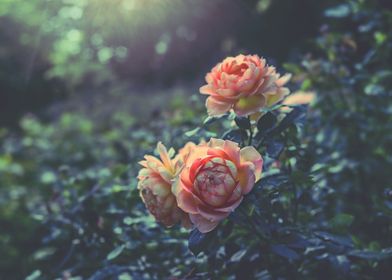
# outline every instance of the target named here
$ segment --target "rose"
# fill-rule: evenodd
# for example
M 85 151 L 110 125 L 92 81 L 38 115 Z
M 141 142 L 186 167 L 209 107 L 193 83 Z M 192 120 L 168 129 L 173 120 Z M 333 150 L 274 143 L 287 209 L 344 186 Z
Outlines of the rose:
M 226 140 L 212 139 L 206 144 L 196 145 L 192 143 L 188 145 L 188 153 L 184 160 L 183 167 L 172 185 L 172 190 L 176 197 L 178 205 L 184 212 L 189 213 L 190 220 L 200 232 L 208 232 L 214 229 L 222 219 L 226 218 L 241 202 L 244 196 L 251 191 L 256 181 L 260 178 L 261 174 L 263 161 L 261 156 L 254 148 L 250 146 L 240 149 L 237 143 Z
M 218 116 L 224 114 L 232 109 L 238 116 L 243 116 L 258 112 L 261 108 L 271 106 L 282 100 L 284 96 L 289 93 L 289 89 L 283 86 L 290 80 L 291 75 L 287 74 L 281 77 L 276 71 L 274 67 L 267 65 L 265 60 L 256 55 L 239 55 L 235 57 L 229 57 L 218 64 L 206 75 L 206 82 L 208 83 L 200 88 L 200 93 L 209 95 L 206 101 L 207 112 L 211 116 Z
M 161 159 L 152 156 L 146 155 L 144 161 L 138 162 L 144 167 L 139 171 L 138 178 L 138 188 L 142 199 L 150 213 L 155 217 L 157 221 L 169 227 L 181 222 L 184 227 L 189 227 L 190 223 L 188 215 L 178 208 L 175 196 L 171 193 L 172 182 L 181 165 L 179 158 L 171 159 L 164 145 L 160 141 L 157 145 L 157 149 Z

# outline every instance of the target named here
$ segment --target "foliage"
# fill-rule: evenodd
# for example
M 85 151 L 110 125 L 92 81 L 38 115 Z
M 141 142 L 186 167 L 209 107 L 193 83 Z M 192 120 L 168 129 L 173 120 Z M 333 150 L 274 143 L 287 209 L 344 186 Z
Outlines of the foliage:
M 179 255 L 187 256 L 188 262 L 193 261 L 184 244 L 184 231 L 168 233 L 158 227 L 151 218 L 147 217 L 136 190 L 137 161 L 143 157 L 144 152 L 154 145 L 158 135 L 167 141 L 189 129 L 187 123 L 198 120 L 191 114 L 181 114 L 178 108 L 189 106 L 189 102 L 184 103 L 178 98 L 168 118 L 163 116 L 152 124 L 148 122 L 136 124 L 133 117 L 123 112 L 118 112 L 105 121 L 92 120 L 84 116 L 65 113 L 53 124 L 44 124 L 32 116 L 25 117 L 21 122 L 21 132 L 17 134 L 2 130 L 0 182 L 1 188 L 0 216 L 3 226 L 0 235 L 2 260 L 0 264 L 1 278 L 12 274 L 18 279 L 35 271 L 49 279 L 62 275 L 71 275 L 89 277 L 101 270 L 102 276 L 131 271 L 133 276 L 154 279 L 176 274 Z M 173 258 L 167 258 L 167 265 L 174 269 L 167 271 L 161 269 L 160 262 L 169 251 L 173 253 Z M 178 115 L 182 115 L 180 128 L 173 128 Z M 162 255 L 155 253 L 158 247 Z M 120 265 L 127 263 L 126 269 Z

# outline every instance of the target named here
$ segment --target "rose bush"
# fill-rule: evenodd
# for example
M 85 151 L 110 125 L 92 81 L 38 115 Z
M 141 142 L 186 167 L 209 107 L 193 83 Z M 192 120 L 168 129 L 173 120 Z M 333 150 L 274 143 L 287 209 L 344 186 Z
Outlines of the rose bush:
M 283 76 L 276 72 L 275 67 L 268 66 L 265 59 L 255 55 L 248 55 L 246 56 L 241 54 L 235 57 L 228 57 L 214 67 L 205 77 L 207 84 L 200 88 L 200 93 L 210 96 L 206 100 L 207 111 L 210 116 L 217 116 L 222 115 L 232 110 L 239 116 L 245 116 L 260 111 L 261 108 L 273 105 L 280 101 L 290 92 L 288 88 L 284 87 L 292 75 L 286 74 Z
M 261 155 L 257 152 L 255 148 L 249 146 L 241 149 L 237 143 L 231 141 L 212 138 L 207 144 L 202 144 L 197 146 L 193 144 L 188 144 L 188 155 L 185 156 L 184 166 L 173 184 L 173 192 L 177 198 L 178 206 L 184 211 L 189 214 L 191 220 L 195 227 L 201 232 L 208 232 L 214 229 L 222 219 L 226 218 L 241 202 L 245 194 L 249 193 L 252 189 L 256 180 L 260 179 L 263 161 Z
M 188 215 L 181 210 L 177 205 L 175 196 L 171 192 L 172 181 L 176 173 L 180 166 L 179 157 L 171 159 L 167 150 L 163 144 L 160 141 L 157 145 L 157 150 L 161 159 L 148 155 L 145 156 L 145 160 L 139 162 L 144 168 L 141 169 L 138 175 L 138 188 L 142 199 L 150 213 L 155 217 L 157 221 L 169 227 L 181 222 L 183 226 L 188 227 L 190 226 Z

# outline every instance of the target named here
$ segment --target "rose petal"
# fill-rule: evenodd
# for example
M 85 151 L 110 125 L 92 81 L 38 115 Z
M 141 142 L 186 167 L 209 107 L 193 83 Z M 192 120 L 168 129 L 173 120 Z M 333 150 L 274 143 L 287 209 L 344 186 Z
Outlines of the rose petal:
M 190 193 L 184 190 L 183 190 L 179 192 L 176 197 L 177 199 L 178 207 L 182 209 L 184 211 L 191 214 L 195 214 L 198 213 L 197 203 L 193 195 Z
M 200 215 L 196 214 L 190 214 L 190 219 L 197 229 L 202 233 L 206 233 L 212 231 L 218 224 L 218 222 L 214 222 L 210 221 L 209 220 L 204 218 Z
M 260 178 L 262 170 L 263 162 L 263 160 L 261 156 L 257 150 L 253 147 L 252 146 L 248 146 L 246 147 L 245 147 L 240 150 L 241 162 L 243 163 L 249 161 L 253 163 L 255 167 L 255 168 L 254 172 L 256 176 L 256 180 L 258 180 Z
M 173 165 L 166 148 L 161 142 L 158 142 L 157 146 L 157 150 L 159 154 L 162 161 L 166 168 L 172 171 Z
M 291 79 L 292 75 L 288 73 L 289 74 L 286 74 L 278 79 L 278 81 L 277 79 L 275 83 L 278 87 L 282 87 L 283 86 Z
M 237 143 L 234 142 L 226 139 L 223 148 L 223 149 L 233 163 L 237 165 L 240 163 L 240 149 Z
M 214 209 L 217 211 L 227 212 L 231 212 L 235 210 L 239 205 L 242 201 L 243 200 L 243 196 L 236 200 L 234 199 L 235 195 L 232 194 L 228 201 L 231 203 L 226 206 Z
M 256 180 L 254 172 L 249 165 L 245 164 L 240 169 L 238 175 L 239 182 L 242 188 L 242 193 L 245 194 L 249 193 L 253 187 L 255 183 Z
M 201 216 L 209 220 L 209 221 L 213 221 L 218 222 L 222 220 L 228 216 L 229 215 L 228 211 L 216 211 L 207 207 L 200 205 L 198 207 L 199 213 Z
M 212 116 L 218 116 L 222 115 L 226 113 L 231 109 L 232 105 L 232 104 L 219 101 L 214 98 L 210 96 L 210 97 L 207 98 L 206 103 L 207 110 L 209 115 Z
M 238 116 L 242 116 L 250 114 L 256 112 L 265 105 L 266 101 L 264 96 L 262 95 L 255 95 L 247 97 L 243 97 L 236 102 L 233 107 L 234 111 Z

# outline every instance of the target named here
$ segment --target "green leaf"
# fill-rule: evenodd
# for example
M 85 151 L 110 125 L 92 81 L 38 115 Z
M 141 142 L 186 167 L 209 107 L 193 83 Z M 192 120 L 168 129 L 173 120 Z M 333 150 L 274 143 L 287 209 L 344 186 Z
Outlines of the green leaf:
M 381 32 L 376 32 L 374 35 L 374 37 L 376 41 L 377 45 L 380 45 L 384 43 L 387 38 L 387 35 Z
M 234 253 L 230 259 L 231 262 L 237 262 L 241 260 L 245 255 L 247 253 L 247 249 L 244 249 L 237 251 L 235 254 Z
M 285 63 L 284 62 L 283 67 L 286 71 L 291 73 L 293 74 L 297 74 L 302 72 L 302 70 L 300 66 L 298 64 L 294 63 Z
M 34 253 L 33 258 L 33 259 L 38 260 L 42 260 L 46 259 L 51 256 L 56 252 L 56 248 L 52 247 L 45 247 L 41 249 L 40 249 Z
M 186 132 L 185 131 L 185 136 L 190 137 L 194 136 L 195 135 L 199 132 L 200 128 L 196 128 L 190 131 Z
M 284 119 L 280 122 L 278 126 L 271 130 L 271 134 L 277 135 L 286 129 L 291 125 L 293 124 L 297 125 L 301 125 L 304 121 L 306 116 L 307 109 L 307 105 L 300 105 L 298 106 L 294 106 L 292 111 L 286 115 Z
M 313 233 L 315 234 L 315 235 L 325 241 L 330 242 L 346 247 L 353 247 L 353 243 L 351 239 L 349 237 L 334 235 L 326 232 L 318 231 L 317 231 Z
M 263 115 L 260 119 L 257 124 L 257 128 L 258 128 L 260 134 L 263 135 L 271 129 L 276 124 L 277 120 L 276 116 L 271 112 L 267 112 L 267 113 Z M 256 137 L 257 139 L 257 136 Z
M 219 118 L 208 116 L 203 122 L 203 126 L 207 126 L 213 123 L 219 119 Z
M 251 124 L 249 119 L 245 117 L 238 117 L 238 115 L 235 119 L 235 122 L 237 126 L 241 129 L 242 129 L 246 130 L 251 128 Z
M 288 259 L 291 260 L 295 260 L 299 258 L 299 255 L 293 250 L 284 245 L 280 244 L 276 245 L 272 245 L 271 247 L 271 251 L 278 255 Z
M 124 243 L 123 245 L 121 245 L 116 248 L 107 255 L 106 259 L 108 260 L 112 260 L 118 257 L 123 251 L 125 247 Z
M 247 131 L 245 131 L 241 129 L 238 129 L 234 130 L 230 130 L 225 133 L 222 138 L 225 140 L 230 140 L 237 143 L 241 143 L 245 141 L 245 138 L 246 140 L 248 136 L 246 132 Z
M 257 188 L 258 189 L 262 189 L 266 187 L 278 187 L 283 184 L 287 182 L 288 180 L 287 176 L 280 174 L 275 174 L 266 177 L 262 177 L 255 185 Z
M 341 213 L 337 215 L 330 220 L 330 225 L 334 228 L 345 228 L 349 227 L 352 223 L 354 219 L 355 218 L 351 215 L 345 213 Z
M 277 140 L 271 139 L 266 144 L 267 149 L 266 149 L 268 156 L 274 159 L 280 158 L 279 157 L 284 148 L 284 143 L 281 143 L 283 142 Z
M 305 90 L 303 91 L 310 89 L 312 85 L 312 81 L 310 79 L 306 79 L 302 82 L 301 89 L 301 90 Z
M 30 275 L 25 278 L 25 280 L 35 280 L 39 278 L 42 274 L 40 270 L 35 270 L 35 271 L 30 274 Z
M 366 250 L 353 250 L 349 252 L 348 256 L 351 257 L 363 259 L 368 260 L 375 260 L 379 261 L 392 258 L 392 248 L 386 248 L 379 252 L 377 252 Z
M 131 280 L 134 278 L 128 273 L 123 273 L 119 275 L 118 280 Z
M 208 248 L 213 236 L 215 235 L 214 232 L 205 233 L 201 233 L 197 228 L 193 230 L 192 231 L 189 237 L 188 243 L 188 247 L 192 253 L 196 256 L 201 252 L 205 251 Z
M 340 18 L 342 18 L 348 16 L 350 13 L 350 7 L 346 4 L 343 4 L 336 6 L 329 9 L 325 11 L 324 15 L 327 17 Z

